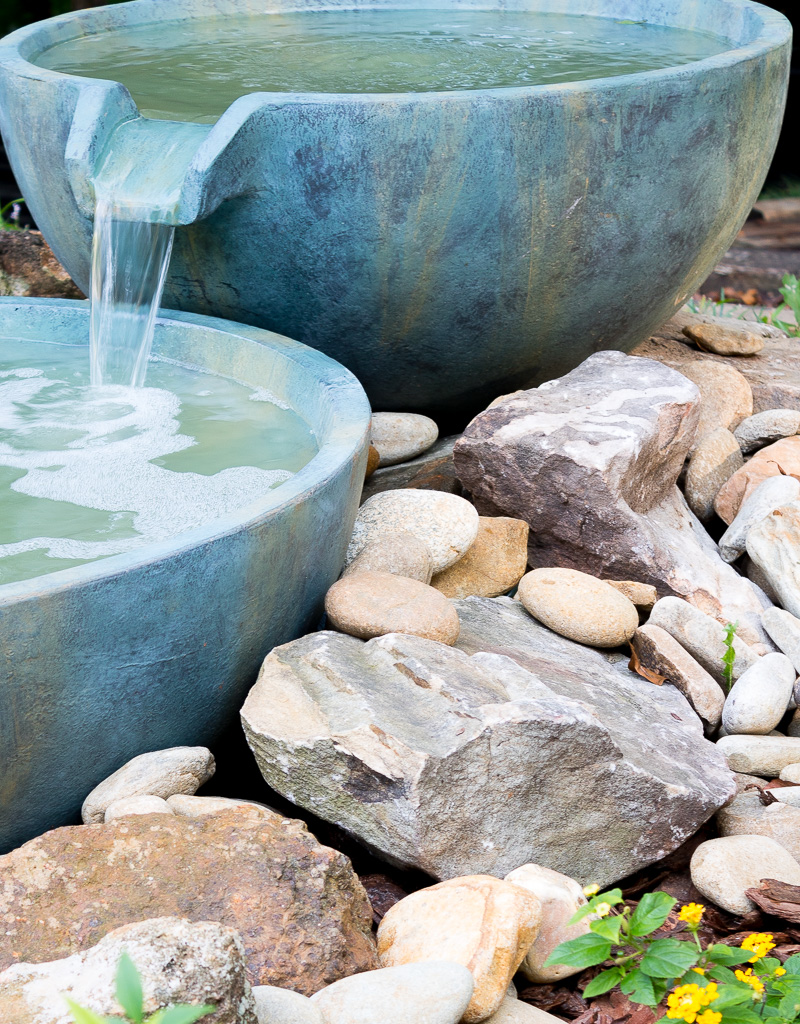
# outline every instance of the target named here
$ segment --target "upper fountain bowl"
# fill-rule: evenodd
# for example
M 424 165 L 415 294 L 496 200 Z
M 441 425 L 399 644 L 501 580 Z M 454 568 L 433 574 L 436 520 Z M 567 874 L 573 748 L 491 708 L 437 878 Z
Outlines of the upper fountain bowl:
M 476 10 L 597 17 L 716 35 L 722 42 L 711 56 L 653 70 L 558 83 L 423 92 L 255 92 L 234 101 L 213 126 L 143 119 L 128 89 L 117 83 L 44 69 L 46 51 L 76 38 L 156 25 L 165 38 L 186 32 L 197 20 L 274 12 L 331 10 L 331 0 L 138 0 L 117 6 L 76 12 L 20 30 L 0 42 L 0 125 L 13 168 L 40 228 L 80 287 L 88 288 L 94 184 L 100 170 L 130 189 L 138 217 L 171 219 L 179 225 L 164 304 L 266 327 L 325 351 L 357 374 L 376 408 L 434 410 L 441 417 L 471 414 L 498 394 L 563 374 L 598 348 L 631 349 L 686 301 L 730 245 L 761 189 L 778 139 L 788 81 L 792 28 L 777 12 L 746 0 L 492 0 L 469 5 L 460 0 L 351 0 L 347 8 L 371 11 L 442 12 L 443 17 Z

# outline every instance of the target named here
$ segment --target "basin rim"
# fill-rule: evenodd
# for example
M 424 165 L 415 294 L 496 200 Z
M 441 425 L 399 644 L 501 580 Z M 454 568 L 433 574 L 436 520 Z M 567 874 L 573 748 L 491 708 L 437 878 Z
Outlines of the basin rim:
M 319 395 L 327 406 L 329 425 L 323 433 L 298 412 L 313 430 L 319 447 L 317 454 L 290 478 L 254 501 L 208 523 L 165 539 L 143 544 L 131 551 L 23 580 L 0 584 L 0 607 L 28 599 L 37 599 L 48 593 L 91 584 L 153 564 L 250 528 L 289 507 L 300 503 L 310 492 L 322 488 L 349 462 L 357 462 L 360 451 L 365 450 L 371 415 L 369 403 L 362 386 L 350 371 L 322 352 L 273 332 L 206 315 L 161 309 L 155 327 L 170 325 L 195 327 L 259 343 L 274 350 L 280 346 L 282 357 L 317 378 Z M 33 314 L 55 308 L 85 318 L 88 339 L 89 304 L 87 300 L 75 300 L 0 296 L 0 312 L 7 307 L 23 308 Z
M 738 11 L 751 11 L 761 22 L 760 30 L 754 39 L 698 61 L 643 72 L 586 79 L 566 83 L 469 90 L 387 93 L 250 92 L 244 94 L 232 103 L 215 123 L 220 123 L 240 101 L 256 98 L 265 105 L 306 103 L 363 105 L 441 103 L 448 100 L 452 102 L 470 102 L 478 98 L 514 99 L 520 97 L 559 95 L 632 87 L 659 79 L 667 80 L 718 71 L 761 57 L 792 41 L 792 25 L 784 15 L 753 0 L 716 0 L 721 4 Z M 138 14 L 127 24 L 145 24 L 149 22 L 191 20 L 191 14 L 186 18 L 147 18 L 147 9 L 154 10 L 159 0 L 136 0 L 118 5 L 72 11 L 25 26 L 0 39 L 0 67 L 24 78 L 46 82 L 71 82 L 80 87 L 102 85 L 128 89 L 114 80 L 78 76 L 39 67 L 32 61 L 50 48 L 75 36 L 65 31 L 62 38 L 37 46 L 37 37 L 54 29 L 58 31 L 105 17 L 127 16 L 133 7 Z M 373 9 L 388 10 L 416 10 L 414 3 L 389 3 L 370 8 L 368 4 L 328 5 L 323 1 L 317 6 L 298 4 L 265 13 L 291 13 L 308 11 Z M 493 5 L 488 2 L 468 8 L 476 10 L 492 9 Z

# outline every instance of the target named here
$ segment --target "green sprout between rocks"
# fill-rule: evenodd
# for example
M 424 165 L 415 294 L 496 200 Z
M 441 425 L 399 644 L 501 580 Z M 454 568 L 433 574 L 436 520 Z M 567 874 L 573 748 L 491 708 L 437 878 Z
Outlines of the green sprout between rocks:
M 597 885 L 583 890 L 590 899 L 570 920 L 571 925 L 593 914 L 588 933 L 558 945 L 544 966 L 566 965 L 580 970 L 602 965 L 606 967 L 582 990 L 585 998 L 598 996 L 617 988 L 633 1002 L 656 1008 L 666 999 L 666 1018 L 693 1024 L 762 1024 L 767 1017 L 775 1024 L 794 1024 L 800 1013 L 800 953 L 788 958 L 783 966 L 778 959 L 765 956 L 775 945 L 772 934 L 752 933 L 737 948 L 716 942 L 704 948 L 698 934 L 705 907 L 694 902 L 681 907 L 676 920 L 686 928 L 685 937 L 652 937 L 665 923 L 677 901 L 665 892 L 645 893 L 635 910 L 625 905 L 619 887 L 599 894 Z
M 140 976 L 133 962 L 127 953 L 122 953 L 118 967 L 116 977 L 116 997 L 126 1016 L 102 1016 L 79 1005 L 67 997 L 65 998 L 76 1024 L 117 1024 L 122 1021 L 128 1024 L 191 1024 L 214 1012 L 215 1007 L 208 1005 L 192 1005 L 179 1004 L 160 1009 L 145 1018 L 144 1013 L 144 999 Z
M 725 653 L 722 658 L 724 679 L 727 692 L 730 692 L 734 682 L 733 675 L 736 657 L 736 653 L 733 645 L 738 622 L 732 623 L 729 622 L 725 628 L 724 645 L 725 643 Z

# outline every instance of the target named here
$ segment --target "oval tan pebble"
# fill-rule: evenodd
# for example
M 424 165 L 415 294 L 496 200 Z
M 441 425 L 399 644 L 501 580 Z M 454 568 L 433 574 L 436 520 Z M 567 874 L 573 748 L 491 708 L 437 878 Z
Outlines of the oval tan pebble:
M 639 626 L 638 610 L 631 601 L 608 583 L 590 575 L 575 570 L 563 568 L 534 569 L 520 580 L 518 591 L 521 602 L 529 613 L 553 631 L 572 640 L 594 647 L 615 647 L 631 639 Z
M 369 639 L 392 633 L 410 634 L 452 645 L 457 640 L 460 630 L 459 618 L 452 603 L 437 590 L 419 581 L 387 573 L 366 571 L 346 576 L 333 585 L 326 595 L 325 608 L 331 626 L 341 632 L 363 639 Z
M 435 421 L 424 415 L 412 413 L 385 413 L 373 413 L 371 429 L 371 446 L 378 451 L 380 467 L 390 466 L 415 458 L 429 449 L 438 440 L 438 427 Z
M 683 334 L 696 343 L 699 348 L 705 351 L 724 356 L 749 356 L 757 354 L 764 349 L 764 338 L 739 326 L 729 328 L 720 324 L 700 322 L 683 328 Z

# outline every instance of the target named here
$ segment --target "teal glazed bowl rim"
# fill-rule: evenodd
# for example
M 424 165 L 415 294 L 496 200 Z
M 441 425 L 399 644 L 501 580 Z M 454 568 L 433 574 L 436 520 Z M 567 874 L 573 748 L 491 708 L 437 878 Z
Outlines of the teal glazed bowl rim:
M 430 103 L 455 102 L 466 97 L 509 98 L 520 96 L 582 92 L 589 86 L 595 91 L 666 79 L 726 68 L 761 56 L 786 43 L 792 36 L 792 26 L 782 13 L 751 0 L 704 0 L 708 7 L 717 6 L 740 13 L 739 29 L 746 42 L 720 36 L 732 46 L 715 55 L 680 65 L 629 74 L 582 79 L 572 82 L 472 90 L 384 93 L 251 92 L 241 95 L 215 122 L 223 127 L 232 109 L 257 97 L 258 102 L 303 103 Z M 113 6 L 97 7 L 70 12 L 20 28 L 0 40 L 0 62 L 22 77 L 44 81 L 70 80 L 82 84 L 121 85 L 113 80 L 73 75 L 38 67 L 34 60 L 52 47 L 84 34 L 96 35 L 122 27 L 158 22 L 172 23 L 214 16 L 214 4 L 200 14 L 193 0 L 137 0 Z M 295 1 L 284 6 L 268 3 L 257 13 L 282 14 L 307 11 L 358 10 L 442 10 L 452 13 L 452 8 L 438 6 L 437 1 L 357 0 L 340 4 L 324 0 L 309 0 L 305 3 Z M 597 10 L 575 10 L 584 6 L 581 0 L 540 0 L 535 5 L 536 11 L 623 19 L 636 5 L 626 0 L 608 0 L 607 7 L 616 9 L 616 14 L 597 14 Z M 681 8 L 680 0 L 653 0 L 653 25 L 670 25 L 663 20 L 670 7 Z M 219 5 L 229 11 L 240 7 L 245 14 L 251 6 L 248 0 L 227 0 Z M 494 10 L 498 7 L 489 0 L 483 3 L 465 3 L 458 10 Z M 524 0 L 501 5 L 509 13 L 530 8 Z M 673 27 L 693 29 L 676 17 Z M 81 32 L 84 23 L 90 23 L 91 32 Z
M 300 411 L 286 402 L 311 427 L 319 446 L 317 454 L 290 478 L 254 501 L 206 524 L 159 541 L 145 543 L 131 551 L 19 581 L 0 584 L 0 615 L 4 605 L 116 576 L 240 532 L 280 509 L 292 505 L 304 495 L 323 486 L 347 463 L 356 461 L 364 447 L 371 417 L 369 402 L 360 384 L 351 372 L 323 353 L 272 332 L 213 317 L 161 309 L 157 321 L 153 351 L 157 356 L 159 328 L 187 326 L 266 346 L 302 373 L 315 379 L 315 398 L 320 398 L 318 420 L 313 422 L 308 410 Z M 88 340 L 89 304 L 84 300 L 0 297 L 0 326 L 6 312 L 27 311 L 33 327 L 13 337 L 36 342 L 36 310 L 64 310 L 70 320 L 86 320 L 84 335 Z M 200 366 L 201 371 L 224 375 Z M 0 351 L 4 339 L 0 333 Z

